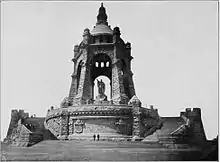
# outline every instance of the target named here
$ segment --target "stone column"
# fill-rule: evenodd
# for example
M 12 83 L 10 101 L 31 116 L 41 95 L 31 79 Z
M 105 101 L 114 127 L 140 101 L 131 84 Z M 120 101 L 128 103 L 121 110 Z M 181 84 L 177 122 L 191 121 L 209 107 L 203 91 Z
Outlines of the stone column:
M 74 104 L 80 104 L 82 101 L 83 96 L 84 84 L 86 76 L 86 65 L 84 61 L 81 68 L 80 78 L 79 79 L 79 83 L 78 87 L 77 94 L 75 97 Z
M 91 80 L 90 73 L 90 66 L 87 62 L 85 65 L 85 73 L 84 78 L 83 91 L 83 95 L 82 93 L 83 97 L 83 101 L 85 101 L 85 102 L 89 99 L 93 99 L 93 84 Z
M 132 96 L 136 95 L 133 81 L 133 75 L 132 71 L 129 71 L 129 87 L 130 95 Z
M 74 104 L 86 104 L 88 99 L 92 99 L 92 84 L 90 78 L 89 68 L 89 64 L 85 62 L 87 62 L 87 56 L 85 56 L 84 61 L 81 68 L 81 72 L 79 80 L 78 92 L 76 96 L 75 95 Z
M 138 107 L 133 107 L 133 113 L 132 111 L 133 119 L 133 130 L 132 134 L 133 136 L 137 136 L 140 137 L 140 116 L 141 112 L 140 114 L 140 108 Z
M 67 111 L 63 111 L 60 118 L 61 118 L 60 122 L 61 120 L 60 129 L 60 135 L 62 136 L 59 138 L 64 140 L 67 139 L 69 134 L 69 129 L 68 131 L 69 127 L 69 116 Z
M 129 102 L 129 104 L 128 102 L 129 106 L 132 106 L 133 123 L 133 127 L 132 136 L 133 136 L 132 140 L 135 141 L 139 141 L 143 139 L 141 136 L 141 128 L 142 130 L 141 123 L 141 103 L 139 99 L 135 96 L 133 96 Z
M 188 111 L 187 116 L 186 116 L 190 121 L 189 120 L 191 129 L 192 136 L 191 138 L 192 142 L 196 143 L 200 143 L 200 144 L 206 141 L 206 137 L 202 121 L 201 114 L 201 109 L 199 108 L 193 108 L 193 110 L 192 111 Z
M 77 90 L 77 75 L 76 74 L 72 74 L 71 78 L 72 76 L 72 81 L 69 94 L 70 103 L 72 103 L 75 96 L 76 96 Z
M 112 90 L 112 99 L 115 104 L 127 104 L 128 102 L 128 97 L 125 93 L 123 82 L 122 72 L 121 68 L 121 64 L 120 60 L 116 61 L 112 66 L 112 88 L 111 86 Z
M 74 121 L 73 123 L 74 117 L 73 116 L 69 116 L 69 135 L 75 134 L 74 133 Z

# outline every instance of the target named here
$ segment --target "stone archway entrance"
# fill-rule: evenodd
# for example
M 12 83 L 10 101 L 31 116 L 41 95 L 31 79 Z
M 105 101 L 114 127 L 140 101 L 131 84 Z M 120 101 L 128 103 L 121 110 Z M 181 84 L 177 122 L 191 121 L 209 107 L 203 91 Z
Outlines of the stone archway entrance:
M 108 87 L 108 91 L 110 91 L 108 99 L 112 98 L 111 97 L 112 91 L 111 85 L 112 79 L 112 72 L 111 61 L 110 57 L 105 54 L 96 54 L 91 61 L 90 65 L 92 65 L 90 71 L 91 80 L 92 86 L 92 94 L 93 94 L 92 98 L 95 99 L 96 99 L 96 97 L 94 91 L 95 86 L 98 86 L 96 85 L 95 84 L 95 79 L 97 82 L 97 78 L 100 81 L 99 79 L 104 77 L 105 79 L 109 80 L 109 81 L 108 85 L 104 85 Z M 107 83 L 106 81 L 105 84 Z

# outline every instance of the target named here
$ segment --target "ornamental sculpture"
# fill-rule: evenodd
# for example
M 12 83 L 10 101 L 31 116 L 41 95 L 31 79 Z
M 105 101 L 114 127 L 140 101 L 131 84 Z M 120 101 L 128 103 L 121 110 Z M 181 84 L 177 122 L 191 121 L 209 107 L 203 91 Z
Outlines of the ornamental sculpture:
M 102 80 L 101 78 L 100 82 L 97 78 L 98 95 L 96 98 L 96 100 L 101 101 L 107 101 L 107 96 L 105 94 L 105 84 Z
M 83 132 L 83 130 L 84 122 L 78 119 L 77 119 L 75 123 L 74 122 L 74 126 L 75 130 L 74 128 L 76 134 L 77 132 L 79 134 Z

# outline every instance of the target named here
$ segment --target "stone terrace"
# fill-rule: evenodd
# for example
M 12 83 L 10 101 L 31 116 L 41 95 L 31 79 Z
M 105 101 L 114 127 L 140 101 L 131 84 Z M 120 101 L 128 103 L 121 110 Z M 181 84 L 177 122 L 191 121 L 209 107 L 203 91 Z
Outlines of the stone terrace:
M 198 160 L 201 155 L 201 153 L 198 149 L 194 148 L 189 149 L 181 148 L 175 150 L 164 146 L 160 144 L 153 143 L 153 144 L 137 142 L 121 142 L 99 141 L 65 141 L 50 140 L 46 141 L 43 141 L 37 144 L 32 147 L 26 148 L 4 147 L 2 154 L 6 160 L 22 160 L 20 161 L 29 160 L 64 160 L 66 161 L 71 160 L 75 160 L 79 161 L 84 160 L 103 161 L 107 161 L 111 160 L 115 161 L 122 160 L 124 161 L 151 160 Z

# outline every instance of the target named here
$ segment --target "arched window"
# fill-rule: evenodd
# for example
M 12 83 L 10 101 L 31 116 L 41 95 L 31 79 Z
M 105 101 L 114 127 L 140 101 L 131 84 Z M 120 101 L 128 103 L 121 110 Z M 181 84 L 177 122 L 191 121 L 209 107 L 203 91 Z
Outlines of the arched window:
M 97 62 L 95 62 L 95 66 L 98 67 L 99 65 L 99 63 Z
M 94 94 L 94 89 L 97 89 L 97 80 L 95 80 L 101 76 L 102 76 L 106 78 L 107 77 L 108 82 L 106 83 L 106 91 L 105 91 L 107 96 L 108 96 L 108 100 L 110 98 L 110 94 L 107 94 L 111 92 L 110 83 L 110 82 L 112 78 L 111 58 L 108 55 L 100 53 L 98 54 L 97 54 L 91 59 L 91 63 L 89 64 L 93 65 L 90 70 L 90 75 L 92 83 L 91 92 L 93 100 L 94 99 L 96 99 L 96 95 L 98 94 Z M 107 63 L 107 67 L 106 65 Z M 108 86 L 109 88 L 107 88 Z M 108 92 L 107 90 L 108 89 Z
M 109 62 L 110 61 L 106 62 L 106 67 L 109 67 Z
M 77 92 L 78 94 L 79 81 L 80 81 L 81 71 L 82 65 L 82 61 L 80 61 L 77 68 Z

